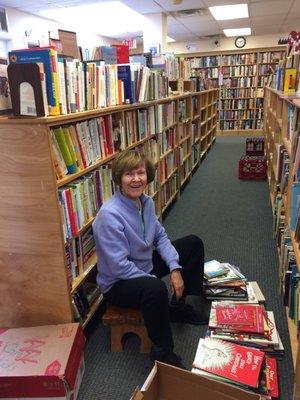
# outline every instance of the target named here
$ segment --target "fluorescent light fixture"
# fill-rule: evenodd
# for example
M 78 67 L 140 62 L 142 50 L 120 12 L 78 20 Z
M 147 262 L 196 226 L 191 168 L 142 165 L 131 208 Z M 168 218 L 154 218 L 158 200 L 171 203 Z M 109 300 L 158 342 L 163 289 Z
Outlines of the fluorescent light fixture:
M 248 18 L 249 16 L 248 10 L 248 6 L 245 2 L 245 4 L 238 4 L 232 5 L 218 6 L 208 7 L 213 16 L 216 20 L 228 20 L 235 19 Z
M 251 35 L 251 28 L 236 28 L 234 29 L 223 29 L 224 34 L 228 37 L 242 36 Z
M 103 36 L 113 37 L 121 34 L 142 31 L 145 23 L 145 19 L 143 15 L 136 12 L 119 1 L 110 1 L 108 2 L 94 3 L 71 7 L 62 7 L 53 9 L 41 10 L 39 13 L 42 17 L 55 20 L 61 23 L 65 26 L 69 26 L 80 27 L 80 30 L 87 30 Z
M 176 41 L 172 38 L 168 36 L 167 37 L 167 43 L 171 43 Z

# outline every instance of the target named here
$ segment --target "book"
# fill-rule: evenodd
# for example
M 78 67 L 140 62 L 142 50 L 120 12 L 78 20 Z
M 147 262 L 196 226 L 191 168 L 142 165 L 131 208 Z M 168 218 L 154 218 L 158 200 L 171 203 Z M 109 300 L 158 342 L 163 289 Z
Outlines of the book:
M 223 275 L 228 272 L 228 268 L 223 264 L 219 262 L 216 260 L 210 260 L 212 261 L 205 262 L 204 265 L 204 277 L 207 279 L 213 278 L 218 276 Z
M 100 46 L 99 49 L 100 50 L 99 55 L 102 61 L 103 60 L 105 63 L 106 64 L 117 64 L 117 50 L 115 47 L 107 46 Z
M 127 65 L 118 65 L 117 68 L 118 80 L 122 81 L 124 85 L 124 90 L 125 102 L 128 103 L 134 103 L 135 99 L 133 87 L 133 83 L 131 77 L 131 68 L 129 64 Z
M 124 44 L 112 44 L 111 46 L 115 48 L 116 48 L 117 65 L 118 64 L 129 63 L 129 46 Z
M 264 308 L 262 305 L 236 305 L 228 303 L 226 304 L 218 302 L 212 302 L 211 307 L 209 322 L 209 328 L 216 331 L 221 332 L 231 332 L 250 333 L 254 333 L 263 335 L 269 330 L 267 324 L 266 324 Z M 250 310 L 254 313 L 251 321 L 248 325 L 245 320 L 243 324 L 239 324 L 235 320 L 232 325 L 228 317 L 227 319 L 227 323 L 225 323 L 224 314 L 223 315 L 223 322 L 219 325 L 217 318 L 217 310 L 220 306 L 224 310 L 225 308 L 229 308 L 232 310 L 237 308 L 240 310 Z M 232 311 L 230 315 L 232 317 Z
M 257 388 L 259 376 L 264 358 L 264 353 L 257 349 L 239 345 L 221 340 L 206 338 L 204 339 L 200 339 L 193 364 L 193 367 L 203 371 L 208 372 L 214 375 L 219 376 L 246 386 Z
M 14 50 L 9 52 L 9 65 L 15 64 L 42 63 L 44 64 L 44 70 L 46 77 L 47 98 L 50 109 L 50 115 L 59 115 L 59 105 L 58 101 L 59 97 L 57 91 L 57 85 L 54 80 L 54 76 L 53 73 L 55 66 L 54 60 L 56 56 L 55 54 L 55 50 L 50 47 L 44 47 L 46 48 L 24 49 L 18 50 Z
M 298 211 L 297 207 L 298 199 L 300 196 L 300 182 L 295 182 L 292 184 L 291 195 L 291 203 L 290 208 L 291 206 L 290 225 L 290 229 L 293 231 L 295 231 L 296 226 L 297 222 L 297 217 Z
M 255 325 L 256 306 L 250 305 L 244 304 L 246 305 L 236 304 L 219 304 L 216 308 L 216 320 L 218 325 L 228 325 L 226 324 L 235 325 Z
M 7 59 L 0 58 L 0 114 L 10 112 L 12 108 L 10 92 L 8 81 L 8 76 L 7 71 L 8 65 Z

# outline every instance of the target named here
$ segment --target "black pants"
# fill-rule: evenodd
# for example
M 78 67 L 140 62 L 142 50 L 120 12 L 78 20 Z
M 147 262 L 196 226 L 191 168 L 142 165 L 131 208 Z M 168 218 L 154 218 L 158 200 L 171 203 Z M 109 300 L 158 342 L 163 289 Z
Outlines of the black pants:
M 105 299 L 112 304 L 122 307 L 133 307 L 141 309 L 149 337 L 153 344 L 164 349 L 166 351 L 172 351 L 174 346 L 169 315 L 169 304 L 168 291 L 165 282 L 154 277 L 142 277 L 131 279 L 118 281 L 108 292 L 104 294 Z M 185 286 L 184 295 L 202 295 L 202 290 L 204 259 L 204 249 L 202 240 L 194 235 L 190 235 L 172 242 L 179 255 L 179 263 L 182 268 L 181 271 Z M 154 250 L 153 255 L 153 270 L 151 273 L 160 278 L 162 278 L 170 273 L 169 269 L 158 253 Z

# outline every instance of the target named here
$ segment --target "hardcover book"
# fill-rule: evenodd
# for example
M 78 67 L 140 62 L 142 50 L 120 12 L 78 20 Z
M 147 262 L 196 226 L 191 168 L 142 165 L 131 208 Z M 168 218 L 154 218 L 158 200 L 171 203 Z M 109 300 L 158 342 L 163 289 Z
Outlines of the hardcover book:
M 193 366 L 194 367 L 199 369 L 216 375 L 249 387 L 257 388 L 258 380 L 264 358 L 264 353 L 257 349 L 251 348 L 220 340 L 206 338 L 201 340 L 200 338 Z

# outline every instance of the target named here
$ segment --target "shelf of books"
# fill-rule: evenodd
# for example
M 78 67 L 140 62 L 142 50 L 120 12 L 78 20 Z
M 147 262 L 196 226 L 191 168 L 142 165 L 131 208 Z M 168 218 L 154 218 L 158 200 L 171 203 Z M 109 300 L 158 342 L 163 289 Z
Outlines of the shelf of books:
M 130 148 L 141 148 L 152 158 L 157 168 L 156 178 L 147 189 L 149 195 L 154 199 L 157 215 L 161 218 L 166 209 L 180 196 L 181 187 L 191 178 L 193 170 L 198 166 L 215 139 L 217 118 L 218 90 L 213 89 L 201 92 L 194 92 L 151 100 L 79 111 L 72 113 L 34 118 L 20 118 L 3 117 L 0 121 L 1 194 L 0 201 L 2 238 L 0 246 L 0 270 L 5 279 L 1 279 L 0 288 L 6 307 L 0 307 L 0 325 L 6 327 L 64 323 L 78 319 L 85 327 L 99 306 L 102 296 L 96 284 L 97 262 L 92 227 L 92 223 L 100 207 L 116 191 L 111 178 L 111 162 L 118 152 Z
M 274 234 L 277 243 L 279 256 L 279 273 L 280 289 L 283 296 L 283 300 L 286 307 L 293 359 L 296 373 L 296 383 L 295 390 L 299 392 L 300 378 L 300 367 L 298 333 L 300 316 L 299 301 L 299 284 L 300 252 L 299 248 L 300 240 L 300 222 L 299 215 L 300 183 L 299 178 L 300 148 L 299 131 L 300 103 L 295 94 L 293 94 L 267 87 L 265 87 L 265 108 L 264 117 L 266 154 L 268 163 L 268 178 L 271 201 L 274 213 Z
M 264 104 L 263 92 L 263 88 L 268 82 L 269 77 L 274 71 L 275 67 L 282 58 L 284 54 L 284 49 L 280 48 L 253 50 L 246 50 L 242 51 L 218 53 L 206 55 L 195 55 L 183 58 L 180 58 L 182 64 L 184 59 L 188 65 L 185 69 L 181 68 L 180 70 L 191 71 L 192 77 L 198 76 L 203 79 L 205 88 L 218 88 L 220 92 L 218 124 L 218 134 L 222 135 L 231 134 L 235 134 L 239 135 L 244 134 L 258 135 L 262 134 L 263 124 L 263 108 Z

